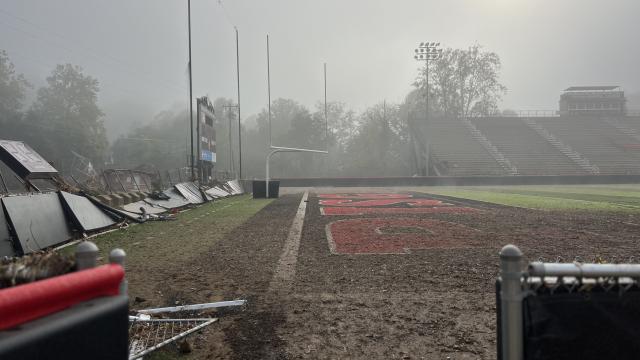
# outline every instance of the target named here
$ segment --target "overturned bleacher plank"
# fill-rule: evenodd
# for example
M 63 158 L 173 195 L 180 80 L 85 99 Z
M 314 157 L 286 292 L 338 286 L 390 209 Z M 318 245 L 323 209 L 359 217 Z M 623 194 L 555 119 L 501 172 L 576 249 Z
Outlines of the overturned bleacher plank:
M 194 183 L 179 183 L 174 186 L 177 191 L 184 197 L 193 204 L 200 204 L 205 202 L 198 188 L 197 193 L 190 184 Z
M 2 205 L 0 203 L 0 258 L 5 257 L 12 257 L 15 255 L 15 251 L 13 245 L 9 232 L 7 221 L 5 217 Z
M 223 198 L 229 196 L 230 194 L 226 191 L 216 186 L 207 190 L 206 191 L 207 194 L 215 198 Z
M 73 221 L 76 226 L 84 232 L 97 231 L 114 225 L 116 222 L 109 216 L 85 197 L 76 195 L 61 191 L 60 196 L 64 208 L 66 209 L 69 216 Z
M 188 200 L 173 188 L 171 188 L 164 191 L 162 193 L 168 197 L 166 200 L 156 199 L 149 197 L 145 198 L 144 201 L 150 204 L 168 209 L 182 208 L 191 204 Z
M 17 252 L 24 254 L 33 252 L 68 241 L 72 238 L 71 230 L 66 219 L 63 208 L 57 193 L 47 193 L 45 194 L 38 194 L 6 197 L 2 198 L 2 202 L 6 210 L 8 216 L 8 220 L 15 234 L 14 235 L 17 239 L 16 248 Z
M 144 201 L 138 201 L 128 204 L 124 205 L 122 208 L 126 211 L 131 213 L 140 214 L 146 213 L 147 214 L 159 214 L 164 213 L 168 210 L 159 206 L 151 205 Z

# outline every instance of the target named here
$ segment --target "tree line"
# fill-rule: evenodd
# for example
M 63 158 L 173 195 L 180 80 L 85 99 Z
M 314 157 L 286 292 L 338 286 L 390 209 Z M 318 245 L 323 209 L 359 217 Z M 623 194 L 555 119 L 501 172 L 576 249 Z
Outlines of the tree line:
M 281 153 L 273 157 L 271 169 L 273 177 L 311 177 L 410 176 L 423 173 L 421 157 L 425 147 L 426 67 L 419 71 L 410 93 L 399 103 L 378 102 L 358 114 L 341 102 L 328 102 L 325 121 L 325 104 L 318 102 L 312 110 L 291 99 L 275 99 L 271 105 L 271 142 L 269 138 L 269 115 L 267 109 L 242 120 L 242 159 L 243 177 L 260 179 L 265 173 L 265 159 L 270 145 L 321 150 L 328 150 L 329 154 L 295 153 Z M 98 167 L 134 168 L 145 166 L 161 171 L 188 166 L 189 161 L 188 110 L 176 108 L 159 112 L 149 124 L 135 129 L 109 146 L 104 126 L 104 115 L 97 103 L 99 85 L 96 79 L 84 73 L 80 67 L 69 64 L 57 65 L 46 80 L 46 85 L 37 90 L 36 99 L 28 106 L 24 103 L 26 92 L 31 86 L 22 75 L 17 74 L 5 51 L 0 53 L 0 137 L 26 141 L 64 172 L 80 155 Z M 498 111 L 498 104 L 506 89 L 499 81 L 501 63 L 498 55 L 476 44 L 466 49 L 444 49 L 441 58 L 430 62 L 429 77 L 429 116 L 449 118 L 490 115 Z M 213 101 L 216 114 L 217 170 L 239 170 L 237 109 L 231 99 L 218 98 Z

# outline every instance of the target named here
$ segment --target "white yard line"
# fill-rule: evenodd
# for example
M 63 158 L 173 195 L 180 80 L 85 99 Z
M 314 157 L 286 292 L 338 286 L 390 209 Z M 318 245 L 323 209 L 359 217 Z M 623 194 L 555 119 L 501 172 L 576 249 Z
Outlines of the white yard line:
M 297 261 L 300 242 L 306 209 L 307 204 L 308 192 L 305 192 L 302 198 L 288 235 L 284 245 L 283 251 L 280 257 L 273 277 L 269 289 L 274 290 L 285 287 L 291 284 L 295 276 L 295 272 Z

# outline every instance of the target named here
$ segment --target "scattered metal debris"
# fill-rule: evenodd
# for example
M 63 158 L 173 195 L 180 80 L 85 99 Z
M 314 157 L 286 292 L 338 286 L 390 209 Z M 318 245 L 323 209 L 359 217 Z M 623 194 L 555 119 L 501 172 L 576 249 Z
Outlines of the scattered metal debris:
M 235 300 L 231 301 L 226 301 L 207 303 L 186 305 L 171 307 L 156 308 L 139 310 L 137 312 L 140 314 L 154 314 L 172 312 L 190 311 L 203 310 L 215 308 L 228 307 L 242 306 L 246 304 L 246 300 Z
M 181 339 L 188 335 L 216 322 L 217 318 L 172 319 L 144 319 L 140 317 L 130 317 L 129 338 L 129 360 L 138 359 L 166 345 Z

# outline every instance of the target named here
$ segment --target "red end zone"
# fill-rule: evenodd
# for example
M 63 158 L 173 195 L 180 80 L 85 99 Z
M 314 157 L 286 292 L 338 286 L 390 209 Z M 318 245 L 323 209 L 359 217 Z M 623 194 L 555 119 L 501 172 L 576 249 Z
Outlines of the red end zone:
M 326 234 L 332 253 L 339 254 L 407 254 L 412 249 L 470 247 L 481 245 L 473 240 L 479 232 L 462 225 L 454 223 L 428 219 L 404 218 L 381 219 L 377 218 L 368 218 L 364 219 L 355 219 L 341 220 L 330 223 L 326 226 Z
M 404 215 L 450 213 L 471 213 L 479 210 L 470 207 L 458 206 L 433 199 L 417 197 L 410 194 L 382 194 L 366 193 L 364 194 L 321 194 L 319 202 L 321 214 L 343 216 L 380 215 L 384 217 L 358 218 L 330 222 L 325 228 L 330 250 L 336 254 L 407 254 L 412 249 L 446 248 L 479 246 L 474 240 L 477 231 L 455 223 L 430 219 L 413 218 L 395 218 L 388 215 Z
M 448 207 L 409 208 L 392 207 L 378 208 L 341 207 L 325 207 L 320 210 L 322 215 L 355 215 L 378 214 L 422 214 L 445 213 L 463 213 L 476 212 L 477 210 L 472 208 L 464 207 L 446 206 Z

